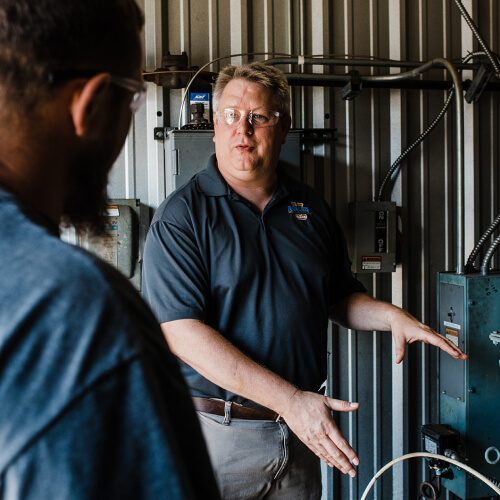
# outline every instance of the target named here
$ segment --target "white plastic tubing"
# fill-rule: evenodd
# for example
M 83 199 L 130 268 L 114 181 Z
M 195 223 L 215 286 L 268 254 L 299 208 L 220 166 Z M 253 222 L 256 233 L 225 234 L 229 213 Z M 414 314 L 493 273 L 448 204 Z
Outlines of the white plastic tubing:
M 387 470 L 397 463 L 408 459 L 421 457 L 432 458 L 450 463 L 460 468 L 465 470 L 479 479 L 489 486 L 498 494 L 500 494 L 500 489 L 483 475 L 470 467 L 458 461 L 441 455 L 423 452 L 418 452 L 412 453 L 400 457 L 392 461 L 380 469 L 367 486 L 360 500 L 366 500 L 368 494 L 378 478 Z

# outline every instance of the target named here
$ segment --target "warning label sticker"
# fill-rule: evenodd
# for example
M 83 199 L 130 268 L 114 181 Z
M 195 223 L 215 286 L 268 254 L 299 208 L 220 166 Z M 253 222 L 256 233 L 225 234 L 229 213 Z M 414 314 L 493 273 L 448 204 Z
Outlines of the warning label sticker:
M 362 269 L 365 270 L 380 270 L 382 265 L 382 258 L 379 256 L 363 256 L 362 259 Z
M 450 340 L 458 347 L 458 331 L 450 328 L 446 328 L 445 331 L 446 338 Z

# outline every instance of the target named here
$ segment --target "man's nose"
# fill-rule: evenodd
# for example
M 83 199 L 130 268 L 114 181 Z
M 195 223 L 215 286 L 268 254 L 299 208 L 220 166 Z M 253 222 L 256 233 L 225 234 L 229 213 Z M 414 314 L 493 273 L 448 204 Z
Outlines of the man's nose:
M 242 116 L 237 126 L 238 132 L 239 133 L 246 135 L 250 135 L 254 132 L 253 127 L 251 121 L 251 114 L 247 114 L 243 116 Z

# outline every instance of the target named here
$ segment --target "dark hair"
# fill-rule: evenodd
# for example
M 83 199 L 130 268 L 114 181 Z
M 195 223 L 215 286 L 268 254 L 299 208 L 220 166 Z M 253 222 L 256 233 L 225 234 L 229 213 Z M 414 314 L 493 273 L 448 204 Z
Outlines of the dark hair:
M 141 55 L 139 34 L 143 24 L 143 16 L 134 0 L 0 0 L 0 91 L 5 101 L 26 112 L 32 109 L 39 100 L 50 95 L 49 74 L 55 71 L 82 69 L 113 72 L 127 77 L 140 59 Z
M 226 86 L 231 80 L 239 78 L 253 82 L 258 83 L 271 90 L 279 112 L 288 115 L 290 107 L 290 92 L 288 83 L 284 72 L 273 66 L 267 65 L 260 62 L 250 62 L 239 66 L 227 65 L 219 74 L 215 84 L 213 99 L 214 109 L 218 111 L 218 106 L 223 92 Z

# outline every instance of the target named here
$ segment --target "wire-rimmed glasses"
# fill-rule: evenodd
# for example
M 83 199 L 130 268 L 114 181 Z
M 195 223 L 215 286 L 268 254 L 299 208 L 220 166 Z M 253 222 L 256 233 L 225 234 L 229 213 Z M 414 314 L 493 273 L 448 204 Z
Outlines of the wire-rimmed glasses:
M 268 127 L 276 124 L 282 114 L 276 111 L 262 110 L 263 109 L 246 111 L 231 108 L 227 108 L 216 112 L 218 123 L 224 125 L 231 127 L 237 127 L 240 123 L 244 116 L 253 128 Z

